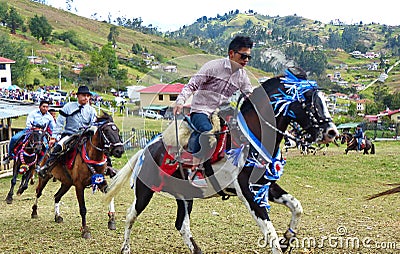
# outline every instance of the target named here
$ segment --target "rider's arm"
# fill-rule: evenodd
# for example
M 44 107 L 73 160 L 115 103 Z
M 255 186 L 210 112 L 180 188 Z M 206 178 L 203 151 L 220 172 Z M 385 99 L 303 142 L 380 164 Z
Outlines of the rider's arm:
M 27 128 L 31 128 L 33 123 L 34 123 L 35 117 L 35 115 L 36 111 L 29 113 L 26 120 L 26 126 Z
M 56 126 L 56 124 L 54 118 L 51 116 L 50 116 L 48 124 L 48 126 L 50 129 L 51 133 L 53 133 Z
M 247 97 L 250 96 L 253 91 L 253 86 L 251 84 L 250 79 L 249 79 L 245 70 L 241 70 L 243 71 L 243 74 L 240 79 L 241 79 L 240 86 L 239 88 L 243 94 L 245 94 Z

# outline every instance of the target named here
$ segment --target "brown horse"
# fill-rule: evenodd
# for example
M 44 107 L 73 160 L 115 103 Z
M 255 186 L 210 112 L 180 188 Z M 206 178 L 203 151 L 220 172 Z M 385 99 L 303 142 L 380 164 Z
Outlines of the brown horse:
M 64 194 L 66 194 L 72 186 L 75 186 L 75 190 L 79 205 L 82 222 L 82 238 L 91 238 L 90 232 L 86 223 L 86 215 L 87 211 L 85 206 L 84 191 L 87 186 L 92 186 L 94 191 L 98 189 L 103 192 L 107 188 L 107 183 L 104 178 L 104 173 L 106 168 L 107 154 L 120 158 L 124 150 L 123 144 L 120 137 L 118 128 L 113 121 L 111 116 L 105 114 L 98 118 L 92 127 L 83 132 L 77 141 L 77 145 L 69 152 L 62 156 L 50 173 L 44 178 L 39 178 L 39 183 L 36 190 L 36 198 L 35 203 L 32 208 L 31 218 L 37 218 L 37 207 L 38 201 L 47 183 L 53 176 L 62 183 L 60 188 L 54 196 L 55 200 L 55 222 L 59 223 L 64 220 L 60 215 L 60 201 Z M 93 127 L 96 129 L 93 134 Z
M 6 199 L 6 204 L 12 204 L 13 199 L 14 189 L 18 175 L 21 174 L 22 176 L 21 182 L 16 195 L 21 195 L 28 187 L 28 182 L 33 176 L 35 172 L 36 165 L 38 165 L 45 151 L 45 147 L 43 143 L 43 139 L 48 137 L 49 135 L 46 130 L 46 126 L 33 126 L 32 128 L 28 129 L 22 140 L 22 142 L 16 146 L 15 150 L 16 150 L 14 159 L 13 170 L 13 176 L 11 180 L 11 186 Z
M 345 150 L 346 155 L 350 150 L 358 150 L 358 146 L 357 139 L 353 137 L 353 135 L 349 133 L 345 132 L 346 133 L 341 134 L 341 144 L 347 144 L 347 148 Z M 375 154 L 375 146 L 371 141 L 366 138 L 365 139 L 365 144 L 362 144 L 361 149 L 363 150 L 363 154 L 368 154 L 369 152 L 369 150 L 371 150 L 370 152 L 371 154 Z
M 210 160 L 204 163 L 207 179 L 211 183 L 207 189 L 203 190 L 192 186 L 187 180 L 187 168 L 182 169 L 185 165 L 185 160 L 178 166 L 176 161 L 180 161 L 180 156 L 173 158 L 169 150 L 166 140 L 171 138 L 165 133 L 155 139 L 133 156 L 131 160 L 122 168 L 112 180 L 109 190 L 106 195 L 106 201 L 115 196 L 132 173 L 135 200 L 127 212 L 124 237 L 121 253 L 130 253 L 130 239 L 133 223 L 149 203 L 155 192 L 160 191 L 168 192 L 174 196 L 178 207 L 175 226 L 181 235 L 184 242 L 192 253 L 203 253 L 194 238 L 190 229 L 190 214 L 192 210 L 194 198 L 206 198 L 221 195 L 227 200 L 226 196 L 237 195 L 249 211 L 265 237 L 265 241 L 271 248 L 273 253 L 281 253 L 289 248 L 287 243 L 295 236 L 302 211 L 302 207 L 299 201 L 280 187 L 277 182 L 281 175 L 285 162 L 280 152 L 280 143 L 290 122 L 295 121 L 305 130 L 307 142 L 318 141 L 322 143 L 327 143 L 333 140 L 338 134 L 336 127 L 333 123 L 322 95 L 315 82 L 295 77 L 287 71 L 285 76 L 271 78 L 255 89 L 251 96 L 244 100 L 239 110 L 230 117 L 224 119 L 230 124 L 231 144 L 231 150 L 227 146 L 226 158 L 210 166 Z M 284 234 L 284 244 L 282 245 L 268 213 L 268 200 L 287 206 L 291 212 L 291 218 L 288 229 Z M 184 143 L 180 141 L 176 143 L 184 147 Z M 272 123 L 276 123 L 276 128 Z

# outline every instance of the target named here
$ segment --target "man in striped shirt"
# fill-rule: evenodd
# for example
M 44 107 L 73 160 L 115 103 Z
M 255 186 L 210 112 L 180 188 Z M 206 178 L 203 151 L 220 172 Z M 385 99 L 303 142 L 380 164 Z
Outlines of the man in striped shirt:
M 210 116 L 222 103 L 226 102 L 236 91 L 240 90 L 243 94 L 248 95 L 252 93 L 252 86 L 245 70 L 243 69 L 247 64 L 251 58 L 251 50 L 253 46 L 253 42 L 249 37 L 243 36 L 236 36 L 230 43 L 228 49 L 228 57 L 210 61 L 203 65 L 197 74 L 195 74 L 185 86 L 177 98 L 173 112 L 175 115 L 181 113 L 185 102 L 193 94 L 190 113 L 190 119 L 197 131 L 192 132 L 188 146 L 189 152 L 193 154 L 193 168 L 189 176 L 189 180 L 195 187 L 207 188 L 207 183 L 204 177 L 204 170 L 201 165 L 205 161 L 209 158 L 211 148 L 207 146 L 207 142 L 202 142 L 203 138 L 202 134 L 211 130 L 212 128 Z

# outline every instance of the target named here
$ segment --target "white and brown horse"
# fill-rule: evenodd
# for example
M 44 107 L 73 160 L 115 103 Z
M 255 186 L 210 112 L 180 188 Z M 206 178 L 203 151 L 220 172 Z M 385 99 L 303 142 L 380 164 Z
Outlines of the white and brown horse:
M 336 127 L 333 123 L 322 96 L 315 82 L 299 78 L 287 70 L 285 75 L 275 77 L 266 81 L 260 86 L 256 88 L 251 96 L 244 100 L 239 110 L 234 114 L 235 118 L 225 119 L 233 123 L 238 123 L 229 131 L 232 136 L 231 147 L 224 160 L 210 166 L 209 160 L 204 165 L 209 186 L 206 190 L 193 187 L 187 180 L 187 172 L 184 161 L 177 167 L 173 158 L 167 158 L 170 154 L 162 136 L 155 139 L 133 156 L 129 162 L 124 166 L 112 180 L 105 200 L 109 200 L 116 195 L 132 173 L 134 188 L 135 201 L 127 211 L 124 238 L 121 253 L 130 253 L 130 237 L 133 223 L 146 207 L 156 191 L 163 191 L 171 194 L 175 197 L 177 204 L 177 214 L 175 226 L 180 233 L 184 242 L 192 253 L 202 253 L 190 230 L 190 216 L 194 198 L 206 198 L 219 194 L 225 197 L 229 195 L 237 195 L 247 208 L 260 228 L 273 253 L 281 253 L 286 250 L 288 246 L 281 246 L 280 240 L 268 214 L 269 201 L 287 206 L 292 214 L 288 229 L 284 235 L 286 243 L 296 234 L 299 221 L 303 210 L 299 201 L 280 187 L 277 182 L 282 173 L 282 168 L 285 163 L 279 151 L 279 145 L 290 122 L 295 120 L 307 133 L 307 140 L 311 142 L 318 141 L 322 143 L 328 143 L 338 135 Z M 174 166 L 173 171 L 168 173 L 169 168 L 165 167 L 166 159 Z M 252 102 L 257 101 L 257 106 Z M 179 156 L 174 160 L 180 160 Z

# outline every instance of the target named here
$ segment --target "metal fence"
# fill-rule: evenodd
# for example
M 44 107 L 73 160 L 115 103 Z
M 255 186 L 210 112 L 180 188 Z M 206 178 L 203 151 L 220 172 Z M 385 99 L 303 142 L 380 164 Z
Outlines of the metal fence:
M 136 129 L 132 131 L 127 131 L 121 132 L 122 141 L 125 143 L 125 147 L 124 145 L 125 150 L 128 150 L 136 148 L 144 148 L 147 144 L 150 141 L 155 137 L 160 134 L 160 133 L 156 131 L 137 129 Z

